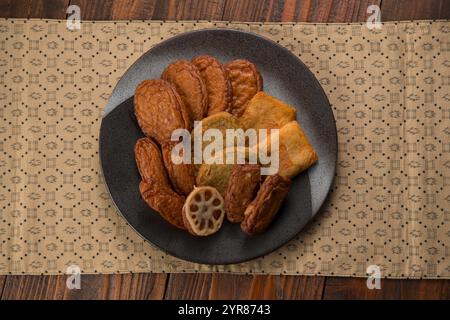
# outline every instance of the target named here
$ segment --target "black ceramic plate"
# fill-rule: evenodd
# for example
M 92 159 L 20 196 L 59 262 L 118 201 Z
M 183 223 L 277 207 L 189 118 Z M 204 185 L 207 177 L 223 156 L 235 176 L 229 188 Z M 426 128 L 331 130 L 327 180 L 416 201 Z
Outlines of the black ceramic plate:
M 318 82 L 310 71 L 297 57 L 281 46 L 269 40 L 254 34 L 238 31 L 216 29 L 197 31 L 181 34 L 159 44 L 140 57 L 128 70 L 117 84 L 109 100 L 100 130 L 100 156 L 104 177 L 113 201 L 125 219 L 142 237 L 166 252 L 180 258 L 194 262 L 210 264 L 225 264 L 242 262 L 267 254 L 281 246 L 298 234 L 317 212 L 327 196 L 334 176 L 337 150 L 337 136 L 334 118 L 327 98 Z M 288 197 L 268 230 L 262 234 L 254 236 L 248 236 L 241 232 L 239 225 L 233 225 L 226 222 L 217 234 L 207 237 L 195 237 L 170 225 L 164 220 L 141 199 L 138 189 L 140 179 L 135 162 L 133 148 L 136 140 L 143 136 L 134 118 L 132 97 L 136 86 L 144 79 L 159 78 L 164 68 L 173 61 L 179 59 L 189 59 L 202 54 L 211 55 L 224 62 L 240 58 L 249 60 L 256 64 L 263 77 L 265 91 L 297 108 L 298 120 L 318 153 L 319 161 L 307 171 L 294 178 Z

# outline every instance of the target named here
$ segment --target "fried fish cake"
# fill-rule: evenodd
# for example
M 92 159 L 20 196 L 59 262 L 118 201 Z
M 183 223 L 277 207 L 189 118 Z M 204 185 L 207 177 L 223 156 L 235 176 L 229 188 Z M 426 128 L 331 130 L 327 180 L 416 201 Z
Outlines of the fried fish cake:
M 135 113 L 138 123 L 145 135 L 154 139 L 160 144 L 170 140 L 173 131 L 180 128 L 184 129 L 191 130 L 192 126 L 189 113 L 176 90 L 174 86 L 165 80 L 145 80 L 140 83 L 136 89 L 134 99 L 134 105 Z
M 225 140 L 226 134 L 226 129 L 237 129 L 240 127 L 239 120 L 227 112 L 219 112 L 205 118 L 201 121 L 202 129 L 201 133 L 201 137 L 203 137 L 205 133 L 208 129 L 216 129 L 220 131 Z M 202 141 L 202 154 L 207 146 L 214 142 Z M 196 136 L 197 132 L 194 127 L 193 135 L 192 135 L 195 140 L 199 137 Z M 196 164 L 196 170 L 198 170 L 199 164 Z M 226 148 L 225 142 L 222 148 Z M 204 163 L 205 159 L 202 159 Z
M 193 190 L 195 182 L 195 178 L 194 167 L 191 163 L 181 163 L 177 164 L 172 161 L 172 151 L 175 146 L 179 142 L 167 142 L 161 145 L 163 161 L 171 182 L 176 192 L 180 194 L 187 195 Z
M 235 223 L 241 222 L 244 217 L 244 213 L 247 207 L 254 198 L 259 187 L 261 179 L 260 170 L 260 166 L 256 164 L 245 164 L 241 165 L 234 165 L 228 182 L 228 186 L 225 195 L 225 207 L 228 221 Z
M 286 177 L 292 178 L 301 172 L 307 169 L 317 161 L 318 157 L 316 152 L 297 121 L 292 121 L 282 127 L 279 132 L 279 175 Z
M 225 65 L 225 70 L 226 70 L 230 80 L 232 89 L 232 98 L 230 110 L 230 113 L 239 118 L 243 113 L 247 104 L 254 96 L 258 92 L 262 90 L 263 86 L 263 81 L 261 76 L 255 65 L 248 60 L 238 59 L 239 60 L 234 60 Z
M 221 63 L 216 59 L 207 55 L 202 55 L 193 59 L 192 62 L 199 70 L 204 82 L 205 83 L 208 97 L 208 115 L 223 111 L 228 111 L 231 103 L 231 85 L 227 74 Z
M 174 192 L 171 187 L 163 164 L 159 147 L 148 137 L 139 139 L 136 143 L 134 149 L 137 166 L 142 179 L 139 185 L 139 189 L 142 197 L 147 204 L 156 211 L 171 224 L 179 228 L 184 229 L 182 214 L 182 208 L 185 202 L 185 198 Z
M 244 215 L 244 219 L 241 224 L 241 229 L 245 232 L 250 235 L 263 232 L 270 224 L 272 222 L 288 193 L 291 183 L 290 179 L 277 175 L 273 175 L 267 177 L 264 181 L 255 198 L 249 205 L 245 211 Z
M 180 96 L 186 108 L 190 111 L 191 119 L 196 121 L 203 119 L 207 112 L 208 102 L 208 97 L 205 85 L 197 67 L 190 62 L 185 60 L 179 60 L 170 64 L 164 71 L 161 76 L 161 78 L 173 84 Z
M 287 123 L 296 119 L 296 109 L 269 95 L 262 91 L 260 91 L 249 102 L 243 114 L 239 119 L 240 122 L 245 129 L 251 128 L 258 129 L 263 129 L 280 128 Z
M 172 190 L 164 187 L 155 183 L 149 183 L 145 181 L 141 181 L 139 185 L 139 189 L 142 197 L 147 204 L 152 208 L 158 212 L 163 218 L 176 227 L 181 229 L 185 229 L 182 216 L 182 209 L 185 202 L 185 198 L 179 195 Z

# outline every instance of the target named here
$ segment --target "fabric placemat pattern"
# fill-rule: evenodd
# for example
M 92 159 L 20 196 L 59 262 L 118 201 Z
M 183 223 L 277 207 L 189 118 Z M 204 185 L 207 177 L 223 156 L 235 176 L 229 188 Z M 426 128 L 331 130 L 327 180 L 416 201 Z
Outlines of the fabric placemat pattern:
M 0 274 L 64 274 L 69 265 L 78 265 L 84 273 L 149 272 L 218 272 L 365 276 L 368 265 L 380 265 L 383 277 L 402 277 L 450 278 L 450 21 L 384 23 L 381 29 L 369 30 L 365 24 L 347 24 L 168 22 L 125 21 L 119 22 L 82 22 L 81 30 L 69 31 L 64 20 L 0 20 Z M 339 137 L 338 166 L 333 188 L 328 200 L 316 218 L 296 239 L 270 255 L 243 264 L 224 266 L 197 265 L 169 256 L 142 240 L 117 214 L 101 177 L 98 155 L 98 135 L 102 111 L 115 84 L 128 67 L 149 48 L 163 40 L 185 31 L 211 27 L 234 28 L 258 33 L 279 43 L 298 55 L 315 74 L 327 93 L 335 115 Z

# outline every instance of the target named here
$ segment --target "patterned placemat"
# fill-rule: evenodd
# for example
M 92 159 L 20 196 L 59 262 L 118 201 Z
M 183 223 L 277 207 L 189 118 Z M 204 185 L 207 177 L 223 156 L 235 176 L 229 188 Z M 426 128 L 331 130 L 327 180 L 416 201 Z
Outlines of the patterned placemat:
M 85 273 L 149 272 L 218 272 L 365 276 L 368 265 L 379 265 L 383 277 L 450 278 L 450 21 L 384 23 L 381 29 L 369 30 L 365 24 L 326 24 L 191 22 L 83 22 L 80 30 L 68 31 L 65 21 L 47 20 L 0 20 L 0 274 L 64 274 L 69 265 L 78 265 Z M 190 263 L 168 256 L 145 242 L 119 217 L 108 195 L 100 173 L 98 154 L 98 136 L 101 114 L 114 85 L 129 66 L 141 55 L 158 42 L 185 31 L 211 27 L 235 28 L 254 32 L 274 40 L 298 55 L 313 71 L 327 93 L 335 114 L 339 136 L 339 152 L 336 178 L 328 201 L 316 218 L 296 239 L 270 255 L 243 264 L 224 266 L 209 266 Z

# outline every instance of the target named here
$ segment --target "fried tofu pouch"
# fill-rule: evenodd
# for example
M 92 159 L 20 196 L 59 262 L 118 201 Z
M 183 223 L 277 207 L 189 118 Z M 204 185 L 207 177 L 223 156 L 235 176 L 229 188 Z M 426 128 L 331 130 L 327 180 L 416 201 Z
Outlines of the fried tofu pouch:
M 251 99 L 241 117 L 239 118 L 240 122 L 245 129 L 251 128 L 258 129 L 263 129 L 280 128 L 284 125 L 296 119 L 296 109 L 269 95 L 264 92 L 260 91 Z
M 297 121 L 291 121 L 282 127 L 279 132 L 279 175 L 284 177 L 293 178 L 301 172 L 307 169 L 315 163 L 318 159 L 317 154 L 301 127 Z

